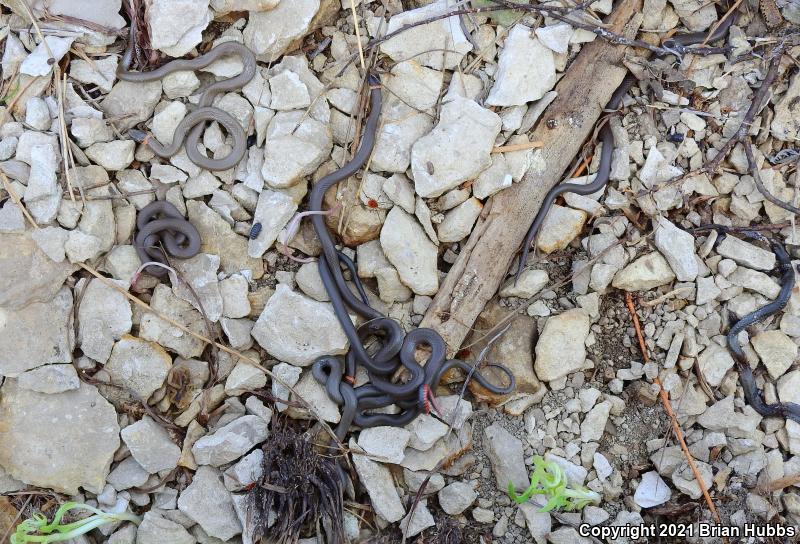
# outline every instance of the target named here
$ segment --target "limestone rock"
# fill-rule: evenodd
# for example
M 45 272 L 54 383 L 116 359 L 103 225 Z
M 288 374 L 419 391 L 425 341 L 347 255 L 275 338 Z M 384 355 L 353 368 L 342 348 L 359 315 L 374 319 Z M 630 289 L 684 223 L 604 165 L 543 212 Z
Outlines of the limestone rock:
M 187 359 L 199 356 L 205 348 L 204 342 L 171 325 L 153 313 L 149 312 L 142 314 L 139 333 L 141 338 L 155 342 Z M 153 309 L 166 317 L 182 324 L 190 330 L 201 335 L 206 335 L 206 325 L 201 314 L 186 302 L 174 295 L 171 289 L 163 284 L 158 284 L 155 289 L 150 304 Z
M 269 11 L 250 13 L 249 21 L 243 32 L 245 45 L 257 55 L 258 60 L 271 64 L 288 51 L 291 45 L 304 36 L 310 30 L 311 24 L 320 7 L 320 0 L 297 0 L 289 2 L 281 2 L 273 9 Z
M 80 487 L 97 494 L 102 491 L 115 452 L 119 446 L 119 429 L 115 408 L 100 395 L 95 387 L 81 382 L 79 389 L 56 394 L 44 394 L 20 388 L 15 379 L 6 379 L 0 393 L 0 420 L 4 423 L 0 428 L 0 466 L 14 477 L 34 486 L 49 488 L 72 495 L 78 493 Z
M 457 242 L 467 237 L 471 232 L 473 227 L 483 208 L 483 204 L 478 199 L 473 197 L 453 209 L 446 214 L 444 219 L 440 224 L 437 230 L 437 236 L 440 242 Z
M 698 357 L 698 365 L 706 380 L 711 387 L 715 387 L 719 386 L 728 370 L 734 366 L 734 361 L 727 349 L 722 347 L 715 343 L 711 343 Z
M 417 221 L 411 216 L 398 207 L 394 207 L 388 214 L 382 229 L 380 239 L 382 249 L 390 263 L 396 268 L 402 281 L 417 294 L 424 295 L 433 295 L 438 291 L 437 249 L 427 236 Z
M 536 355 L 535 368 L 537 376 L 542 380 L 549 381 L 556 380 L 582 368 L 586 357 L 585 341 L 589 333 L 591 322 L 589 318 L 583 310 L 577 309 L 567 311 L 549 318 L 546 323 L 535 349 Z
M 556 67 L 553 52 L 534 36 L 531 28 L 517 23 L 509 32 L 499 58 L 495 82 L 486 101 L 487 104 L 495 106 L 511 106 L 522 105 L 539 99 L 554 87 L 556 80 Z
M 463 32 L 458 17 L 449 17 L 412 28 L 381 44 L 381 51 L 397 61 L 414 59 L 421 64 L 436 69 L 452 69 L 459 64 L 464 55 L 472 50 L 472 45 Z M 426 6 L 400 13 L 391 17 L 385 33 L 391 33 L 407 25 L 428 19 L 447 12 L 454 3 L 450 0 L 437 0 Z
M 180 448 L 174 443 L 165 429 L 148 416 L 144 416 L 142 419 L 124 428 L 120 434 L 135 460 L 146 470 L 152 474 L 165 470 L 171 470 L 175 468 L 181 453 Z
M 353 454 L 352 459 L 360 480 L 368 492 L 373 508 L 378 515 L 389 523 L 393 523 L 403 518 L 405 511 L 395 488 L 393 479 L 389 469 L 363 455 Z
M 332 146 L 332 134 L 330 128 L 314 118 L 307 116 L 301 111 L 279 112 L 269 123 L 264 148 L 264 162 L 261 169 L 262 175 L 267 184 L 276 189 L 287 188 L 298 184 L 303 177 L 312 174 L 329 157 Z
M 539 231 L 536 242 L 536 248 L 545 253 L 551 253 L 566 248 L 581 232 L 588 217 L 586 212 L 554 204 L 549 211 Z
M 101 363 L 105 363 L 108 359 L 115 342 L 131 331 L 132 323 L 132 312 L 130 304 L 123 294 L 98 279 L 91 279 L 85 288 L 77 314 L 78 326 L 78 342 L 85 355 Z M 127 283 L 117 280 L 106 280 L 126 290 Z
M 654 252 L 637 259 L 628 265 L 614 276 L 612 283 L 613 287 L 627 291 L 649 290 L 672 282 L 675 278 L 675 274 L 663 256 L 659 252 Z
M 525 269 L 521 274 L 515 286 L 514 278 L 509 279 L 501 288 L 499 292 L 500 297 L 516 297 L 526 299 L 530 298 L 543 289 L 549 282 L 549 277 L 546 271 L 542 270 L 529 269 Z
M 694 237 L 687 232 L 677 227 L 667 219 L 659 217 L 654 241 L 657 248 L 666 259 L 675 274 L 678 281 L 694 281 L 698 273 L 698 266 L 694 246 Z
M 30 233 L 15 234 L 11 233 L 0 233 L 0 270 L 4 270 L 0 277 L 0 308 L 18 309 L 34 302 L 46 302 L 52 300 L 68 276 L 74 271 L 75 267 L 67 263 L 57 263 L 52 260 L 40 249 Z
M 180 494 L 177 505 L 179 510 L 194 521 L 198 523 L 209 536 L 226 541 L 241 533 L 242 528 L 234 508 L 230 492 L 225 488 L 219 471 L 213 467 L 200 466 L 195 474 L 191 484 Z
M 798 347 L 787 335 L 780 331 L 776 330 L 772 330 L 762 332 L 754 336 L 751 340 L 752 345 L 759 357 L 766 367 L 770 375 L 774 379 L 778 379 L 789 369 L 797 357 L 798 351 Z
M 190 52 L 202 39 L 202 32 L 211 21 L 211 13 L 208 7 L 208 0 L 153 0 L 149 3 L 146 15 L 146 21 L 149 27 L 151 44 L 154 49 L 160 50 L 172 57 L 180 57 Z
M 530 483 L 525 465 L 522 442 L 498 423 L 494 423 L 484 430 L 484 448 L 492 465 L 498 490 L 506 490 L 510 483 L 517 489 L 527 489 Z
M 395 427 L 382 426 L 364 429 L 359 433 L 358 444 L 364 451 L 369 456 L 380 462 L 399 464 L 403 459 L 404 455 L 404 451 L 411 437 L 411 433 L 406 429 Z
M 210 465 L 218 467 L 236 460 L 266 439 L 268 435 L 268 429 L 267 422 L 255 415 L 245 415 L 229 423 L 212 434 L 203 437 L 196 441 L 191 450 L 198 465 Z
M 279 284 L 276 288 L 275 294 L 270 298 L 253 329 L 252 334 L 259 344 L 275 358 L 301 367 L 311 365 L 319 356 L 344 354 L 348 346 L 348 342 L 330 304 L 320 302 L 294 292 L 284 284 Z
M 73 364 L 49 364 L 25 372 L 19 375 L 18 380 L 18 387 L 41 393 L 50 394 L 61 393 L 67 391 L 80 389 L 80 380 Z
M 417 141 L 412 147 L 411 165 L 417 194 L 425 198 L 438 196 L 467 180 L 474 178 L 493 163 L 490 154 L 501 128 L 501 119 L 497 114 L 466 98 L 456 97 L 443 105 L 438 125 L 427 135 Z
M 26 371 L 45 365 L 60 363 L 71 363 L 74 340 L 73 328 L 69 324 L 69 317 L 73 308 L 73 296 L 68 288 L 62 287 L 51 301 L 33 303 L 19 310 L 13 310 L 0 308 L 0 376 L 16 377 Z
M 265 189 L 260 194 L 254 215 L 253 223 L 260 223 L 263 229 L 255 239 L 250 239 L 248 243 L 248 256 L 255 258 L 259 258 L 273 245 L 281 231 L 287 224 L 297 210 L 299 204 L 291 197 L 283 192 Z
M 111 383 L 127 388 L 134 392 L 140 400 L 145 401 L 158 389 L 162 386 L 172 366 L 172 360 L 168 353 L 157 344 L 131 336 L 126 335 L 114 345 L 107 363 L 104 368 L 111 378 Z

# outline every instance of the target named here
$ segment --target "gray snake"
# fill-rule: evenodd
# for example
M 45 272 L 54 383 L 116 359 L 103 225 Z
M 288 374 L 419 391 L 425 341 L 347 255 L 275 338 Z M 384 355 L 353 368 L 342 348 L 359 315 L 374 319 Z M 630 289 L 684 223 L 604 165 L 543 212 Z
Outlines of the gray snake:
M 170 145 L 165 146 L 156 141 L 147 133 L 137 130 L 129 130 L 129 135 L 134 139 L 145 144 L 157 155 L 163 158 L 171 158 L 183 145 L 190 160 L 201 168 L 209 170 L 225 170 L 236 166 L 243 157 L 247 148 L 247 140 L 244 130 L 236 119 L 226 112 L 211 105 L 219 93 L 237 90 L 247 84 L 253 77 L 256 70 L 256 60 L 254 54 L 244 45 L 234 42 L 226 42 L 218 45 L 205 54 L 190 60 L 184 59 L 174 60 L 154 70 L 146 72 L 131 72 L 130 67 L 133 59 L 136 31 L 134 21 L 130 27 L 129 44 L 117 68 L 117 76 L 122 80 L 134 82 L 147 82 L 159 80 L 172 73 L 179 71 L 194 71 L 208 66 L 215 61 L 227 55 L 236 55 L 242 60 L 243 68 L 239 74 L 231 78 L 212 83 L 202 92 L 196 109 L 190 113 L 177 125 Z M 208 158 L 197 149 L 207 121 L 215 121 L 221 124 L 233 140 L 233 146 L 229 154 L 221 158 Z
M 333 356 L 323 356 L 313 364 L 312 373 L 316 380 L 325 386 L 329 397 L 342 407 L 341 419 L 336 428 L 336 436 L 342 441 L 352 424 L 363 427 L 384 426 L 402 426 L 414 420 L 420 413 L 428 411 L 433 392 L 443 374 L 454 367 L 469 373 L 473 368 L 466 362 L 446 359 L 446 345 L 440 334 L 430 328 L 418 328 L 406 334 L 396 321 L 385 316 L 370 306 L 353 267 L 349 266 L 336 247 L 322 215 L 316 214 L 312 216 L 313 225 L 321 244 L 322 250 L 318 265 L 323 284 L 330 298 L 336 315 L 350 343 L 350 348 L 344 359 Z M 382 102 L 379 81 L 375 76 L 370 76 L 370 111 L 359 148 L 353 158 L 340 169 L 329 174 L 316 183 L 310 195 L 309 207 L 310 211 L 322 211 L 324 195 L 330 187 L 356 173 L 367 161 L 374 147 Z M 494 385 L 478 372 L 472 377 L 484 387 L 495 394 L 506 394 L 512 392 L 516 383 L 512 372 L 502 365 L 488 365 L 500 369 L 510 379 L 506 387 Z M 349 268 L 360 296 L 356 296 L 348 286 L 339 263 L 341 261 Z M 355 387 L 355 376 L 358 365 L 365 368 L 370 380 L 368 384 Z M 404 383 L 392 383 L 391 376 L 401 367 L 406 369 L 411 377 Z M 430 351 L 424 366 L 416 361 L 415 352 L 419 346 L 427 346 Z M 402 409 L 399 414 L 369 413 L 370 410 L 387 407 L 393 404 Z M 378 338 L 380 347 L 371 355 L 363 343 L 369 337 Z M 359 329 L 352 324 L 348 308 L 365 318 L 366 322 Z
M 596 192 L 604 187 L 609 181 L 612 155 L 615 144 L 614 136 L 607 122 L 601 129 L 599 134 L 602 147 L 599 166 L 594 180 L 588 184 L 562 183 L 555 186 L 546 194 L 540 207 L 524 239 L 515 278 L 516 283 L 525 267 L 531 246 L 549 211 L 557 198 L 561 195 L 568 192 L 583 195 L 588 195 Z M 686 33 L 672 37 L 664 42 L 664 48 L 673 49 L 677 46 L 685 46 L 723 38 L 736 18 L 735 13 L 727 17 L 710 36 L 705 32 Z M 618 109 L 626 93 L 637 79 L 629 73 L 613 94 L 605 109 L 613 111 Z
M 744 316 L 732 326 L 727 336 L 727 344 L 736 361 L 740 379 L 747 402 L 756 412 L 765 417 L 778 417 L 787 418 L 800 423 L 800 405 L 790 402 L 779 402 L 767 404 L 760 393 L 751 367 L 738 339 L 739 333 L 751 326 L 775 314 L 784 308 L 787 304 L 795 283 L 795 273 L 792 266 L 790 257 L 783 245 L 774 240 L 770 241 L 758 232 L 748 231 L 743 234 L 750 238 L 764 242 L 769 242 L 772 250 L 777 259 L 777 269 L 781 274 L 780 284 L 781 288 L 775 300 L 756 310 Z M 718 229 L 724 231 L 724 226 Z

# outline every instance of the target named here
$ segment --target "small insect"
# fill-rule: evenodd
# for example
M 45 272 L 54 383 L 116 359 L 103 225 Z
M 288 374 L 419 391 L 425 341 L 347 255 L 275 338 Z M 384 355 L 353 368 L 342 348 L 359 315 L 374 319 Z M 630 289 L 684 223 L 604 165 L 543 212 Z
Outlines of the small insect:
M 251 240 L 255 240 L 259 235 L 262 229 L 262 225 L 259 221 L 258 223 L 253 224 L 249 233 L 249 237 Z
M 679 143 L 683 141 L 685 136 L 685 135 L 681 133 L 675 132 L 676 133 L 671 133 L 667 136 L 667 140 L 674 143 Z
M 372 209 L 378 208 L 379 204 L 378 203 L 375 199 L 369 199 L 367 203 L 367 206 Z
M 430 161 L 428 161 L 426 165 L 427 171 L 429 175 L 433 175 L 434 173 L 434 166 L 432 162 Z
M 787 148 L 780 151 L 767 159 L 771 164 L 776 165 L 784 164 L 791 161 L 800 156 L 800 152 L 796 149 Z

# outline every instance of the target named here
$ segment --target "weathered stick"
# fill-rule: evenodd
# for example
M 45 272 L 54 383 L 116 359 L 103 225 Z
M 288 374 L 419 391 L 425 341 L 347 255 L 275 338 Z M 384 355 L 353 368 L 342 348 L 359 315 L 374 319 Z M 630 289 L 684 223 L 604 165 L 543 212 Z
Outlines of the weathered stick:
M 485 304 L 493 297 L 504 278 L 545 195 L 562 177 L 592 130 L 613 92 L 621 83 L 627 71 L 621 61 L 627 49 L 597 38 L 593 43 L 585 45 L 556 87 L 558 96 L 544 113 L 538 126 L 530 136 L 531 141 L 541 141 L 543 145 L 534 164 L 520 183 L 495 195 L 485 207 L 483 214 L 443 283 L 420 326 L 434 328 L 445 340 L 452 353 L 459 348 Z M 641 0 L 626 0 L 609 17 L 609 30 L 634 36 L 641 18 L 631 19 L 641 11 Z

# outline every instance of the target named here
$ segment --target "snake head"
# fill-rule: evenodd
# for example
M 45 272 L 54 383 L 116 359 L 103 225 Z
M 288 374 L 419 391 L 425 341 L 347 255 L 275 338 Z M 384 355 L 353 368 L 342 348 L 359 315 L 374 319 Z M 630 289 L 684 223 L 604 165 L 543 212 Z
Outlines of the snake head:
M 132 139 L 138 143 L 146 143 L 150 136 L 147 132 L 136 129 L 130 129 L 128 133 L 131 139 Z

